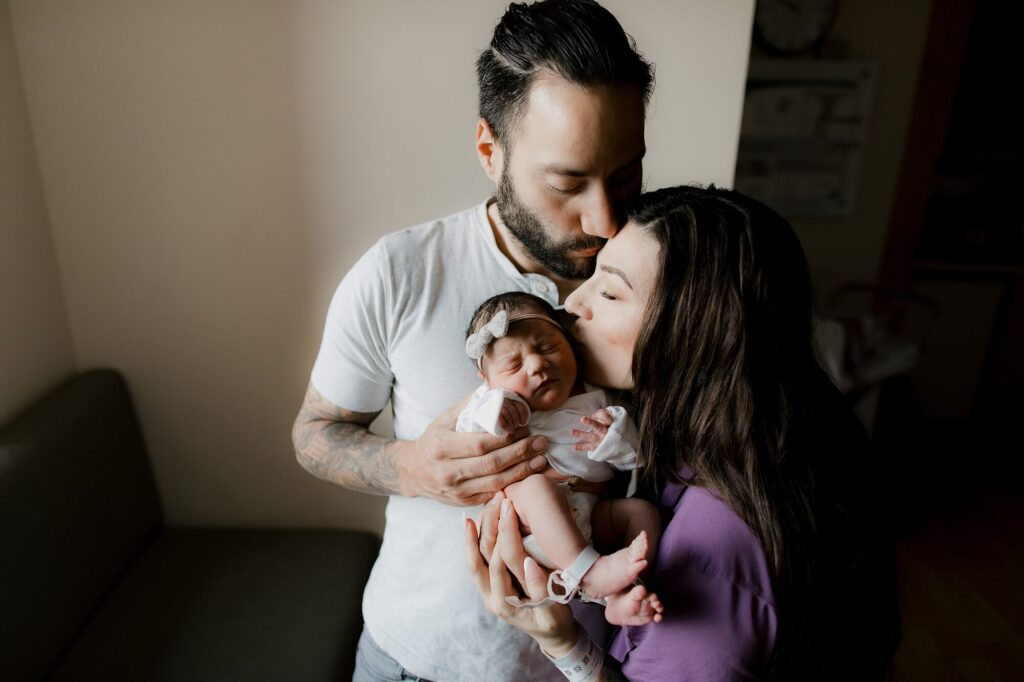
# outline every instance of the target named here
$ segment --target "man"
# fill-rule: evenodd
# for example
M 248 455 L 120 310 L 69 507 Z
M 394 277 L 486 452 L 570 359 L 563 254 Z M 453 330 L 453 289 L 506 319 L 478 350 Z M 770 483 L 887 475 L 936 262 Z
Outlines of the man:
M 462 562 L 462 517 L 465 506 L 483 504 L 504 486 L 546 468 L 546 441 L 522 430 L 505 438 L 453 432 L 457 409 L 442 410 L 461 401 L 478 385 L 474 365 L 464 354 L 464 330 L 476 306 L 491 295 L 512 290 L 532 292 L 556 305 L 593 271 L 597 250 L 619 227 L 617 206 L 640 193 L 644 152 L 644 111 L 653 83 L 651 65 L 644 61 L 613 16 L 591 0 L 547 0 L 532 5 L 510 5 L 477 63 L 480 109 L 475 145 L 482 167 L 497 188 L 496 197 L 473 209 L 386 236 L 361 258 L 340 284 L 328 313 L 323 342 L 293 434 L 298 460 L 312 474 L 353 490 L 390 496 L 383 545 L 363 598 L 364 631 L 357 660 L 356 679 L 510 680 L 538 679 L 558 673 L 527 638 L 487 614 Z M 366 428 L 390 398 L 394 409 L 395 441 L 370 434 Z

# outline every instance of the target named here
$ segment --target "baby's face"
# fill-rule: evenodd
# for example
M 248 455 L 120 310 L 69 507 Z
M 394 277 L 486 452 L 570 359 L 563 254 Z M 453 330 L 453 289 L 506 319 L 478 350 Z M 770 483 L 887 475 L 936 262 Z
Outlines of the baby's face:
M 490 388 L 504 388 L 515 392 L 525 399 L 533 411 L 550 411 L 564 404 L 570 395 L 577 377 L 577 366 L 575 357 L 567 339 L 557 326 L 542 320 L 531 319 L 512 323 L 507 335 L 492 342 L 483 359 L 484 378 Z

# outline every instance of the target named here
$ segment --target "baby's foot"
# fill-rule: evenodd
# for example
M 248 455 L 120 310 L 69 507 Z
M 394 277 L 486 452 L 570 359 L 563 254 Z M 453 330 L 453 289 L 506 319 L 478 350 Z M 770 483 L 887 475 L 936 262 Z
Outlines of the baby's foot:
M 656 594 L 648 592 L 644 585 L 636 585 L 631 590 L 621 592 L 608 596 L 605 611 L 606 620 L 611 624 L 625 626 L 635 626 L 644 625 L 652 622 L 662 622 L 664 606 Z
M 648 549 L 647 533 L 642 530 L 629 546 L 610 555 L 600 557 L 584 576 L 581 582 L 583 590 L 589 595 L 596 597 L 605 597 L 616 593 L 628 587 L 646 567 L 648 563 L 646 557 Z

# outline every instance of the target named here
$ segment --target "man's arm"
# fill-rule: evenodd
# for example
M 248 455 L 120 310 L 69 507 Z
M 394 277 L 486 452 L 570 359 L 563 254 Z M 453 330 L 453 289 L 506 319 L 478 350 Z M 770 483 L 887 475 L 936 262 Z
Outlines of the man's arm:
M 424 496 L 454 505 L 472 505 L 484 503 L 496 492 L 509 484 L 546 468 L 547 440 L 541 437 L 528 438 L 526 429 L 501 437 L 484 434 L 454 433 L 454 424 L 461 405 L 449 409 L 432 422 L 417 441 L 404 441 L 380 437 L 369 432 L 367 427 L 377 414 L 353 412 L 339 408 L 324 397 L 310 384 L 292 431 L 292 437 L 298 461 L 304 468 L 317 477 L 359 492 L 387 495 Z
M 308 471 L 317 477 L 355 491 L 381 495 L 398 494 L 400 489 L 396 461 L 399 442 L 373 434 L 368 429 L 369 425 L 379 413 L 352 412 L 338 407 L 322 396 L 313 385 L 309 384 L 303 403 L 292 429 L 292 439 L 298 461 Z

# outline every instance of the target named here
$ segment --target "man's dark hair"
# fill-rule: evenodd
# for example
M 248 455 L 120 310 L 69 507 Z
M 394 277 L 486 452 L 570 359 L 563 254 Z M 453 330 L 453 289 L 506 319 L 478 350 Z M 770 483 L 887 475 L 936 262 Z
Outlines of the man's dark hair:
M 480 55 L 477 64 L 479 95 L 479 115 L 489 123 L 497 142 L 505 145 L 524 110 L 533 81 L 545 71 L 552 72 L 572 83 L 585 86 L 604 85 L 635 85 L 639 87 L 645 107 L 653 86 L 653 66 L 636 51 L 634 42 L 610 12 L 592 0 L 545 0 L 531 4 L 512 3 L 496 26 L 489 48 Z

